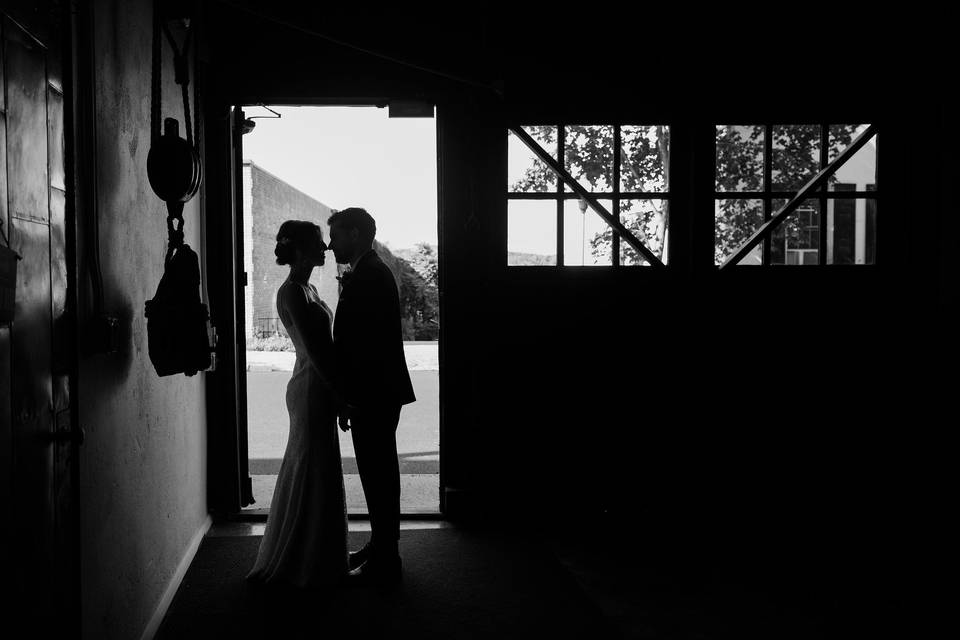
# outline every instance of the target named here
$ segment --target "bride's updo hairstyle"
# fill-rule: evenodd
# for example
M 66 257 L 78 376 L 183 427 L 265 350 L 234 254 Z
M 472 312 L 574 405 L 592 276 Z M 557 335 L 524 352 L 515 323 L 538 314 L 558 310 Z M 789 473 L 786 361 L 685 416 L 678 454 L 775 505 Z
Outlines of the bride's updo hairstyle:
M 321 228 L 312 222 L 299 220 L 287 220 L 281 224 L 277 234 L 277 244 L 275 248 L 276 264 L 281 265 L 289 265 L 295 263 L 297 250 L 306 255 L 314 255 L 320 253 L 320 247 L 323 236 Z

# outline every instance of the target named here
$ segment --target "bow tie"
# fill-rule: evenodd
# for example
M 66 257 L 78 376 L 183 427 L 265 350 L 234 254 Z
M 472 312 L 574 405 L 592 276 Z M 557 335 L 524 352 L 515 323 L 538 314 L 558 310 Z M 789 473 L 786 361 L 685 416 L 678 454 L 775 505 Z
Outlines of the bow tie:
M 354 275 L 352 270 L 348 271 L 345 271 L 342 275 L 335 277 L 342 287 L 343 286 L 348 283 L 353 276 Z

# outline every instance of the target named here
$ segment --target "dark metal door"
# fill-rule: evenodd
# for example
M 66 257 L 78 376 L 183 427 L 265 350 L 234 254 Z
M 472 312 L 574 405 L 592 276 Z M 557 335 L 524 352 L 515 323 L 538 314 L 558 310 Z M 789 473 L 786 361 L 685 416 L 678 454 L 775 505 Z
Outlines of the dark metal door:
M 74 395 L 76 356 L 73 251 L 73 237 L 68 220 L 68 195 L 65 156 L 63 55 L 59 22 L 25 27 L 26 21 L 2 15 L 2 76 L 4 95 L 0 97 L 0 166 L 0 216 L 10 247 L 22 257 L 17 266 L 14 321 L 0 329 L 0 431 L 2 456 L 4 509 L 13 515 L 5 549 L 8 584 L 14 586 L 13 610 L 34 636 L 71 636 L 79 634 L 78 528 L 76 490 L 78 448 L 81 442 Z
M 243 161 L 242 138 L 244 127 L 244 113 L 240 107 L 234 107 L 232 111 L 231 128 L 231 151 L 233 188 L 233 242 L 235 319 L 236 369 L 235 377 L 237 393 L 236 397 L 237 433 L 237 467 L 241 490 L 241 507 L 253 504 L 252 483 L 249 473 L 246 364 L 245 297 L 244 289 L 248 283 L 247 275 L 244 270 L 243 200 Z

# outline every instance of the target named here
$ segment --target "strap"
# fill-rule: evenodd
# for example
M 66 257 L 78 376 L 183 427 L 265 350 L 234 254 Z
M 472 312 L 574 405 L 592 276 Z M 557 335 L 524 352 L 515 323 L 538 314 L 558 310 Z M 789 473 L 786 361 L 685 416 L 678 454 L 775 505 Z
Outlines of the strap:
M 151 81 L 151 141 L 154 146 L 162 135 L 160 110 L 162 99 L 162 60 L 161 29 L 166 37 L 174 53 L 175 82 L 181 86 L 184 115 L 185 135 L 188 143 L 199 151 L 200 121 L 197 104 L 195 104 L 196 117 L 192 117 L 189 96 L 189 53 L 193 37 L 193 30 L 188 23 L 183 48 L 178 46 L 167 23 L 162 17 L 160 7 L 161 0 L 154 0 L 153 25 L 153 47 Z
M 167 202 L 168 214 L 167 220 L 168 240 L 168 248 L 166 257 L 166 261 L 169 262 L 176 250 L 184 245 L 184 234 L 183 230 L 184 222 L 182 214 L 183 213 L 184 203 L 180 202 Z M 174 223 L 180 222 L 178 226 Z
M 160 114 L 162 53 L 161 49 L 160 26 L 161 21 L 159 8 L 160 0 L 154 0 L 153 7 L 153 42 L 151 80 L 151 144 L 154 148 L 158 144 L 161 134 Z
M 179 48 L 166 22 L 164 22 L 162 28 L 174 52 L 175 77 L 176 83 L 181 85 L 185 124 L 185 133 L 188 143 L 193 147 L 194 143 L 194 134 L 191 122 L 191 117 L 189 101 L 189 61 L 188 56 L 192 38 L 192 31 L 188 26 L 183 48 Z

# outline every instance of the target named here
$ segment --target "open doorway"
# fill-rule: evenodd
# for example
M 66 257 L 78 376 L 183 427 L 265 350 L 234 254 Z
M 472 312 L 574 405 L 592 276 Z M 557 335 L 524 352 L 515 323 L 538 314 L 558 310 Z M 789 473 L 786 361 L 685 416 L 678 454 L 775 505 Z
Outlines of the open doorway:
M 268 510 L 287 440 L 289 425 L 284 396 L 296 355 L 276 312 L 276 291 L 287 275 L 287 268 L 276 265 L 273 253 L 277 228 L 286 219 L 306 219 L 319 224 L 329 239 L 327 220 L 333 210 L 354 206 L 365 207 L 378 222 L 375 248 L 394 273 L 400 292 L 405 356 L 418 401 L 403 408 L 397 434 L 401 479 L 401 510 L 403 514 L 439 513 L 439 333 L 436 121 L 432 118 L 390 118 L 386 110 L 373 107 L 244 105 L 247 122 L 243 137 L 243 256 L 246 285 L 244 292 L 249 471 L 254 501 L 246 510 Z M 356 464 L 351 433 L 339 432 L 349 514 L 359 515 L 367 512 Z M 326 265 L 314 271 L 311 281 L 334 313 L 337 305 L 339 267 L 329 254 Z

